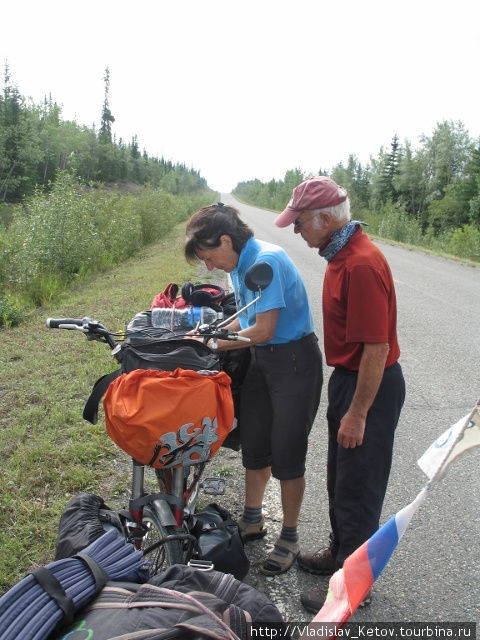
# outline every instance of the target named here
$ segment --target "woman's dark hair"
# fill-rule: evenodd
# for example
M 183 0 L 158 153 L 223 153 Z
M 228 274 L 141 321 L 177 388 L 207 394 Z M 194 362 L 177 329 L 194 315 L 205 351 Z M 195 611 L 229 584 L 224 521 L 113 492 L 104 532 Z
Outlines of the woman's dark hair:
M 239 213 L 235 208 L 220 203 L 204 207 L 193 214 L 187 223 L 184 253 L 188 262 L 193 263 L 198 260 L 197 251 L 220 246 L 222 234 L 231 237 L 233 249 L 238 255 L 245 244 L 254 234 L 248 225 L 240 218 Z

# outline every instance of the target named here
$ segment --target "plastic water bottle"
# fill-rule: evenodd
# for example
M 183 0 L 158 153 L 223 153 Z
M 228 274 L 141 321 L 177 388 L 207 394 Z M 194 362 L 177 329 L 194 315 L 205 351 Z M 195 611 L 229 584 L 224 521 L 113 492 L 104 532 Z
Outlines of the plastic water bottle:
M 192 306 L 187 308 L 190 313 L 190 320 L 193 328 L 197 326 L 198 323 L 203 324 L 210 324 L 218 320 L 223 319 L 223 312 L 219 311 L 219 313 L 210 307 L 206 306 Z
M 189 330 L 196 327 L 198 323 L 203 324 L 210 324 L 223 317 L 223 312 L 217 312 L 212 308 L 204 306 L 200 307 L 189 306 L 181 309 L 171 308 L 154 308 L 151 313 L 152 319 L 152 326 L 157 328 L 178 329 L 184 329 Z

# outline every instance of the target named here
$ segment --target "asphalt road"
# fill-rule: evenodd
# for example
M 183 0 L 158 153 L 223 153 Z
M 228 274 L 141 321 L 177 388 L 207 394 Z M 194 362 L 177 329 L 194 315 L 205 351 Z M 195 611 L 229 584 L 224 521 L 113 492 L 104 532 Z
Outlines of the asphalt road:
M 407 396 L 397 431 L 392 469 L 383 511 L 382 523 L 413 500 L 427 480 L 415 461 L 442 432 L 469 412 L 480 395 L 479 359 L 480 337 L 480 268 L 378 241 L 390 264 L 396 285 L 398 308 L 398 330 L 402 365 L 407 385 Z M 414 518 L 375 586 L 371 607 L 355 612 L 351 621 L 387 622 L 391 621 L 460 622 L 480 622 L 480 590 L 478 584 L 480 569 L 480 454 L 479 450 L 468 453 L 454 463 L 443 480 L 436 485 Z M 282 576 L 267 579 L 258 572 L 258 564 L 275 540 L 281 521 L 278 483 L 270 482 L 264 504 L 269 528 L 268 538 L 247 545 L 253 566 L 247 580 L 269 596 L 280 609 L 287 621 L 309 621 L 312 617 L 302 609 L 298 596 L 303 591 L 314 589 L 319 579 L 294 567 Z M 313 551 L 326 546 L 329 530 L 326 485 L 326 389 L 325 385 L 320 408 L 311 435 L 307 465 L 307 488 L 299 524 L 300 540 L 303 551 Z M 314 313 L 317 334 L 323 341 L 321 302 L 321 290 L 326 263 L 291 228 L 279 229 L 272 224 L 276 214 L 241 204 L 230 195 L 222 194 L 222 201 L 237 206 L 257 237 L 283 246 L 298 266 L 305 281 Z M 331 371 L 325 366 L 326 381 Z

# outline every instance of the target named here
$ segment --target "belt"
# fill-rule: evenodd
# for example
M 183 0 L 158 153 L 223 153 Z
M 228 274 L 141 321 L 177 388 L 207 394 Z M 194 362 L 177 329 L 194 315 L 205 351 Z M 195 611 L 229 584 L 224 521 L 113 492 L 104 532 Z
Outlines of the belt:
M 338 365 L 334 367 L 334 372 L 338 372 L 340 374 L 349 374 L 356 375 L 358 374 L 358 370 L 354 370 Z M 388 367 L 385 367 L 384 372 L 388 371 L 397 365 L 399 365 L 399 361 L 397 359 L 397 361 Z
M 285 343 L 277 343 L 262 345 L 254 346 L 253 349 L 258 350 L 267 350 L 273 352 L 280 351 L 284 349 L 290 349 L 296 345 L 301 345 L 309 343 L 318 342 L 317 336 L 314 332 L 305 336 L 298 340 L 292 341 Z

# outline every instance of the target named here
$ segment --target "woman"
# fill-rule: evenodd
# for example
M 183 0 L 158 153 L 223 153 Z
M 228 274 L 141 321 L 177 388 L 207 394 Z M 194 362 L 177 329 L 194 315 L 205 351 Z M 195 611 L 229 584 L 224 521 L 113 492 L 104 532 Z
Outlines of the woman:
M 238 309 L 254 299 L 255 294 L 247 289 L 244 282 L 245 273 L 252 264 L 262 261 L 269 263 L 273 270 L 273 281 L 263 292 L 260 300 L 231 322 L 228 328 L 248 338 L 251 342 L 218 341 L 218 350 L 227 350 L 247 347 L 251 348 L 251 362 L 242 386 L 240 414 L 241 426 L 242 463 L 246 470 L 244 512 L 238 523 L 244 541 L 262 538 L 266 533 L 262 505 L 266 486 L 271 474 L 280 481 L 283 516 L 282 529 L 273 549 L 261 566 L 261 571 L 268 576 L 288 571 L 299 552 L 297 523 L 305 487 L 304 477 L 308 438 L 319 403 L 322 384 L 322 358 L 313 329 L 313 320 L 305 288 L 297 269 L 284 250 L 278 246 L 254 239 L 252 231 L 234 208 L 219 203 L 201 209 L 192 215 L 186 227 L 185 256 L 189 262 L 203 260 L 208 270 L 221 269 L 231 275 Z

